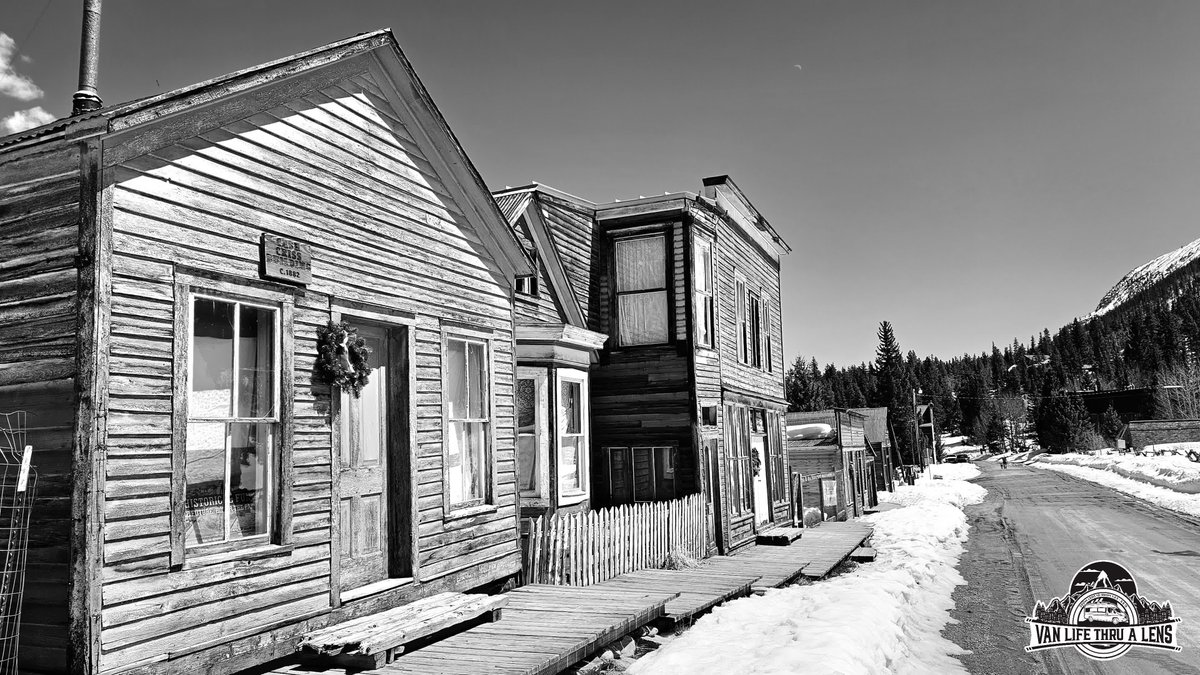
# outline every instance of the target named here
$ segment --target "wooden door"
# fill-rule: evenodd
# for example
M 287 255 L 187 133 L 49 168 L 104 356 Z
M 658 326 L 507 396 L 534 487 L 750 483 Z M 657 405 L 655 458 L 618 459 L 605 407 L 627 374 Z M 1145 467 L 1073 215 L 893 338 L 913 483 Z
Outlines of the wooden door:
M 725 547 L 721 537 L 724 529 L 718 519 L 721 517 L 720 505 L 721 499 L 720 474 L 717 455 L 718 449 L 718 439 L 705 439 L 702 446 L 704 478 L 705 482 L 705 514 L 707 529 L 707 546 L 709 551 L 717 550 L 722 552 Z
M 340 551 L 341 589 L 346 590 L 385 579 L 389 576 L 388 561 L 389 507 L 388 480 L 389 442 L 389 379 L 395 376 L 390 370 L 388 330 L 379 327 L 363 325 L 357 327 L 359 336 L 364 339 L 371 352 L 369 362 L 372 369 L 368 383 L 357 397 L 348 392 L 341 393 L 338 532 Z

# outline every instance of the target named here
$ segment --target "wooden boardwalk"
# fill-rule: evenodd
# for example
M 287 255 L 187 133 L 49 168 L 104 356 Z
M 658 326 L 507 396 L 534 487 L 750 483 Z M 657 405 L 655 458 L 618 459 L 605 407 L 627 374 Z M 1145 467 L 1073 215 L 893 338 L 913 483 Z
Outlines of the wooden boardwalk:
M 600 585 L 585 587 L 530 585 L 512 591 L 499 621 L 478 625 L 396 658 L 394 662 L 376 669 L 354 672 L 414 675 L 552 675 L 588 657 L 605 645 L 662 616 L 667 603 L 676 598 L 676 594 Z M 298 664 L 270 670 L 273 675 L 343 674 L 346 669 L 324 667 L 317 664 Z
M 510 592 L 508 604 L 498 621 L 475 626 L 400 656 L 393 662 L 378 669 L 355 672 L 408 675 L 551 675 L 591 656 L 611 642 L 658 618 L 680 621 L 691 618 L 727 600 L 789 584 L 801 577 L 822 578 L 860 547 L 871 533 L 871 525 L 860 522 L 826 522 L 819 527 L 804 530 L 802 537 L 786 546 L 754 546 L 732 556 L 709 557 L 694 568 L 683 570 L 643 570 L 624 574 L 591 586 L 528 585 Z M 271 675 L 345 675 L 346 670 L 313 663 L 284 666 L 270 671 Z
M 820 527 L 805 529 L 802 537 L 787 546 L 755 546 L 731 556 L 717 556 L 704 560 L 699 568 L 737 574 L 759 575 L 761 579 L 752 586 L 756 593 L 783 586 L 801 577 L 822 578 L 844 560 L 870 536 L 872 529 L 869 524 L 852 521 L 823 523 Z

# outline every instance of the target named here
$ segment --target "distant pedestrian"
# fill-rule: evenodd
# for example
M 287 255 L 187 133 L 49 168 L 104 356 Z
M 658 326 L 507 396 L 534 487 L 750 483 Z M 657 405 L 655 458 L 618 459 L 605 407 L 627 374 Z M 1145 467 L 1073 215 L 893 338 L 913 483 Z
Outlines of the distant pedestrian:
M 1007 457 L 1002 457 L 1000 461 L 1002 469 L 1006 469 L 1008 465 L 1008 461 Z

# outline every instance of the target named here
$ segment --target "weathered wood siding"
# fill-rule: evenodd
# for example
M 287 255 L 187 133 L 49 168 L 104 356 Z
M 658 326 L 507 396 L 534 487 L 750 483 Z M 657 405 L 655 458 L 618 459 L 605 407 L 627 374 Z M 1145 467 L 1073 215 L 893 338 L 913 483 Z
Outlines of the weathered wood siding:
M 22 672 L 67 672 L 70 560 L 73 437 L 76 411 L 77 270 L 81 214 L 81 160 L 78 146 L 50 143 L 39 150 L 12 153 L 0 159 L 0 412 L 27 411 L 27 442 L 34 447 L 33 463 L 38 473 L 36 502 L 32 511 L 19 652 Z
M 565 269 L 565 273 L 579 304 L 589 329 L 600 332 L 603 321 L 601 305 L 603 294 L 599 292 L 601 272 L 599 237 L 593 219 L 593 212 L 563 199 L 539 192 L 536 197 L 545 223 Z
M 354 301 L 413 316 L 415 352 L 415 489 L 418 497 L 416 585 L 339 609 L 341 615 L 439 590 L 450 580 L 468 588 L 519 570 L 516 528 L 511 288 L 377 83 L 364 74 L 221 128 L 203 130 L 203 112 L 197 113 L 197 135 L 126 160 L 108 170 L 115 185 L 113 287 L 102 646 L 105 672 L 172 658 L 154 668 L 228 669 L 250 665 L 243 654 L 270 654 L 270 643 L 288 647 L 295 634 L 329 619 L 332 526 L 330 388 L 313 381 L 317 328 L 329 320 L 331 303 Z M 296 299 L 294 327 L 294 549 L 286 555 L 170 570 L 170 544 L 172 316 L 174 275 L 182 266 L 250 280 L 259 278 L 259 237 L 264 231 L 311 243 L 313 282 Z M 441 329 L 445 321 L 492 331 L 496 509 L 467 518 L 447 519 L 443 509 L 442 360 Z
M 780 308 L 780 273 L 778 263 L 769 257 L 739 229 L 725 219 L 716 219 L 697 210 L 692 211 L 700 218 L 712 220 L 718 235 L 714 253 L 715 260 L 718 315 L 718 337 L 720 344 L 721 376 L 724 386 L 766 398 L 784 400 L 782 340 Z M 738 352 L 737 313 L 735 271 L 745 278 L 748 289 L 759 293 L 771 316 L 771 364 L 768 370 L 765 355 L 762 369 L 739 362 Z

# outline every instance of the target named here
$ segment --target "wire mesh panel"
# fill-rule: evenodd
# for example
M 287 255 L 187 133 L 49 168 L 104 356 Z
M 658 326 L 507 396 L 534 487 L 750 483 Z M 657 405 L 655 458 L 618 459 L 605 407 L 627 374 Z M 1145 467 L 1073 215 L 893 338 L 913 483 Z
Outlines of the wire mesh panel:
M 17 672 L 17 656 L 22 599 L 24 586 L 30 515 L 37 482 L 36 470 L 31 466 L 32 450 L 26 439 L 26 412 L 18 411 L 10 413 L 0 413 L 0 675 L 8 675 Z

